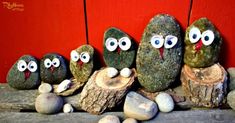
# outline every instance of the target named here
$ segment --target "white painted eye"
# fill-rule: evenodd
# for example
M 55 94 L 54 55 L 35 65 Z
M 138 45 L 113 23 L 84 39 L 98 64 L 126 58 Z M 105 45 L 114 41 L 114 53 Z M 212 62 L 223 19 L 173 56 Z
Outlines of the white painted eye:
M 70 54 L 70 56 L 72 60 L 72 61 L 77 62 L 79 59 L 79 54 L 74 50 L 72 50 Z
M 80 56 L 81 61 L 84 63 L 88 63 L 90 59 L 90 55 L 86 52 L 82 52 Z
M 161 48 L 163 46 L 164 42 L 163 36 L 159 35 L 156 35 L 152 37 L 151 40 L 151 45 L 155 48 Z
M 213 42 L 215 37 L 213 32 L 211 30 L 207 30 L 202 33 L 202 38 L 201 39 L 203 44 L 207 46 L 211 44 L 213 43 L 211 42 Z
M 121 37 L 123 38 L 119 39 L 119 47 L 124 51 L 126 51 L 130 49 L 131 45 L 131 40 L 127 37 Z
M 30 61 L 28 64 L 28 70 L 31 72 L 35 72 L 36 71 L 38 67 L 35 61 Z
M 54 58 L 52 61 L 52 65 L 55 67 L 59 67 L 60 65 L 60 60 L 58 58 Z
M 21 72 L 25 71 L 27 67 L 27 63 L 23 60 L 19 60 L 17 64 L 17 67 L 20 72 Z
M 51 60 L 47 58 L 47 59 L 44 60 L 44 65 L 46 68 L 50 68 L 52 64 Z
M 167 35 L 165 38 L 164 47 L 167 49 L 171 48 L 175 46 L 178 40 L 179 39 L 175 36 L 171 35 Z
M 194 27 L 190 29 L 189 35 L 189 39 L 191 43 L 195 43 L 198 42 L 201 37 L 201 33 L 199 29 L 195 27 Z
M 110 50 L 111 52 L 116 50 L 118 46 L 118 43 L 116 39 L 114 38 L 108 38 L 105 43 L 105 45 L 109 52 Z

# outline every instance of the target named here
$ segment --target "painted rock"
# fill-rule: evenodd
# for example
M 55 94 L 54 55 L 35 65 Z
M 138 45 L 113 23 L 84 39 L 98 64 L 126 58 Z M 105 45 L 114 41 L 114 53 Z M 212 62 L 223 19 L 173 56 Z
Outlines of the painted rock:
M 231 68 L 233 67 L 227 69 L 227 70 L 229 74 L 229 81 L 230 79 L 229 84 L 229 90 L 235 90 L 235 68 Z
M 68 70 L 65 59 L 60 55 L 55 53 L 50 53 L 45 55 L 44 55 L 40 62 L 40 72 L 41 80 L 46 83 L 55 84 L 57 84 L 61 82 L 65 79 L 66 79 Z
M 156 96 L 155 100 L 158 105 L 160 111 L 163 112 L 171 112 L 174 108 L 174 102 L 172 98 L 169 94 L 162 92 L 160 93 Z
M 76 49 L 71 51 L 70 56 L 70 70 L 77 82 L 79 82 L 83 83 L 87 82 L 93 70 L 94 64 L 93 60 L 94 54 L 94 50 L 92 46 L 90 45 L 82 45 Z
M 138 120 L 148 120 L 152 118 L 156 115 L 157 111 L 158 111 L 157 104 L 150 100 L 135 92 L 129 92 L 126 97 L 124 104 L 124 112 L 125 116 L 132 118 L 134 118 Z
M 53 93 L 45 93 L 41 94 L 36 98 L 35 105 L 36 110 L 38 113 L 47 114 L 52 114 L 57 113 L 62 109 L 63 105 L 63 99 L 55 94 Z
M 126 119 L 121 123 L 138 123 L 138 121 L 136 119 L 132 118 L 128 118 Z
M 131 36 L 130 38 L 127 34 L 116 28 L 113 27 L 108 29 L 107 30 L 104 35 L 103 48 L 103 52 L 104 60 L 107 66 L 116 68 L 116 69 L 120 70 L 124 68 L 130 68 L 133 64 L 135 59 L 136 49 L 134 41 L 132 41 Z
M 227 96 L 227 102 L 232 109 L 235 110 L 235 90 L 233 90 L 229 92 Z
M 222 38 L 221 38 L 220 34 L 211 22 L 206 18 L 199 18 L 201 19 L 197 20 L 187 28 L 184 41 L 185 43 L 184 63 L 190 66 L 191 67 L 196 67 L 194 68 L 201 67 L 207 67 L 212 65 L 218 61 L 220 51 L 222 42 Z
M 107 115 L 105 116 L 98 121 L 98 123 L 120 123 L 120 121 L 118 117 L 114 115 Z
M 160 14 L 151 19 L 149 23 L 145 29 L 137 52 L 137 57 L 136 61 L 137 73 L 138 79 L 140 83 L 147 91 L 152 92 L 160 91 L 165 89 L 171 85 L 175 80 L 180 71 L 182 60 L 182 44 L 180 30 L 180 26 L 172 16 L 164 14 Z
M 38 61 L 33 56 L 27 55 L 23 55 L 25 56 L 20 57 L 16 62 L 10 69 L 7 75 L 7 83 L 12 87 L 16 89 L 22 89 L 20 90 L 27 89 L 31 89 L 36 88 L 39 84 L 40 86 L 40 81 L 39 66 Z

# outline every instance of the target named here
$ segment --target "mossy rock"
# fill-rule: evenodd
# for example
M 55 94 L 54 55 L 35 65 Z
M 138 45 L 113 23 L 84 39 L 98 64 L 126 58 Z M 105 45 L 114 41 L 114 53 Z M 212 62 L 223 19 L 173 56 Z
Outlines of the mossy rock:
M 10 86 L 16 89 L 23 90 L 28 89 L 32 89 L 37 87 L 40 83 L 39 65 L 37 59 L 30 55 L 25 55 L 21 57 L 14 63 L 14 64 L 10 69 L 7 75 L 7 81 Z M 37 67 L 36 71 L 32 72 L 27 68 L 27 66 L 24 66 L 25 70 L 23 71 L 19 71 L 18 67 L 18 63 L 20 60 L 24 60 L 26 63 L 28 66 L 28 64 L 30 61 L 34 61 L 36 63 L 36 67 Z M 28 71 L 28 75 L 26 75 L 27 73 Z M 29 77 L 26 77 L 27 76 Z
M 146 89 L 146 91 L 152 92 L 161 91 L 168 88 L 175 80 L 180 71 L 181 67 L 182 59 L 183 55 L 182 54 L 182 44 L 180 30 L 180 26 L 172 16 L 165 14 L 160 14 L 152 18 L 147 26 L 144 31 L 143 35 L 141 39 L 137 53 L 136 65 L 137 69 L 137 75 L 139 83 Z M 159 43 L 160 39 L 164 39 L 162 40 L 163 44 L 160 48 L 153 47 Z M 156 36 L 162 37 L 158 40 L 154 40 Z M 173 37 L 168 39 L 168 36 Z M 170 48 L 167 46 L 173 46 Z M 175 38 L 174 43 L 172 42 Z
M 208 67 L 218 62 L 220 50 L 221 49 L 222 39 L 220 35 L 220 34 L 212 23 L 206 18 L 200 18 L 191 24 L 187 29 L 185 34 L 185 38 L 184 40 L 185 44 L 184 63 L 191 67 L 200 68 L 204 67 Z M 190 38 L 190 34 L 189 36 L 190 30 L 193 28 L 197 28 L 199 29 L 201 34 L 207 30 L 211 30 L 214 34 L 214 38 L 213 42 L 209 45 L 206 45 L 202 44 L 201 48 L 197 52 L 196 48 L 197 44 L 202 40 L 203 36 L 199 40 L 197 43 L 191 43 Z
M 76 54 L 82 55 L 80 54 L 87 53 L 88 53 L 90 58 L 89 57 L 89 61 L 86 63 L 79 64 L 79 62 L 82 62 L 81 59 L 76 60 L 70 59 L 70 70 L 77 82 L 83 83 L 87 82 L 89 78 L 92 73 L 94 65 L 94 48 L 90 45 L 83 45 L 81 46 L 74 50 L 72 50 L 78 53 Z M 72 54 L 71 57 L 73 57 Z
M 107 66 L 116 68 L 116 69 L 120 70 L 124 68 L 128 68 L 132 67 L 133 64 L 135 60 L 136 51 L 136 47 L 135 43 L 131 38 L 131 37 L 127 35 L 127 34 L 120 30 L 116 28 L 112 27 L 108 29 L 107 29 L 105 33 L 104 32 L 103 49 L 103 54 L 104 60 Z M 116 50 L 112 51 L 109 51 L 107 48 L 106 43 L 108 38 L 113 38 L 117 40 L 119 42 L 122 37 L 126 37 L 131 41 L 131 45 L 129 49 L 125 51 L 125 50 L 119 49 L 121 47 L 119 46 L 121 45 L 117 46 Z M 118 48 L 119 50 L 118 52 Z
M 40 72 L 41 80 L 46 83 L 55 84 L 57 84 L 61 82 L 65 79 L 66 79 L 67 75 L 68 69 L 66 62 L 63 56 L 60 55 L 55 53 L 49 53 L 45 55 L 44 55 L 40 62 Z M 48 66 L 48 69 L 45 65 L 45 61 L 46 59 L 50 59 L 49 60 L 51 63 L 52 64 Z M 53 61 L 54 59 L 58 59 L 59 61 L 59 65 L 57 68 L 54 64 Z

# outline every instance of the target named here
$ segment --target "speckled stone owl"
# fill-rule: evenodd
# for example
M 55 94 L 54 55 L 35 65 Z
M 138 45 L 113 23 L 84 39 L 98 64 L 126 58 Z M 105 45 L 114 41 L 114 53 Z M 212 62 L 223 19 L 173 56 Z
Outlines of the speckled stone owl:
M 66 79 L 68 70 L 65 60 L 61 55 L 54 53 L 50 53 L 45 55 L 44 55 L 40 62 L 40 72 L 41 80 L 46 83 L 55 84 L 57 84 L 61 82 L 65 79 Z
M 22 89 L 20 90 L 27 89 L 32 89 L 37 87 L 40 83 L 39 65 L 37 60 L 33 56 L 27 55 L 25 55 L 21 57 L 16 62 L 11 68 L 8 73 L 7 77 L 7 81 L 10 86 L 16 89 Z
M 182 44 L 180 30 L 180 26 L 172 16 L 165 14 L 160 14 L 151 19 L 149 23 L 145 29 L 138 49 L 136 62 L 138 81 L 147 91 L 154 92 L 163 90 L 170 86 L 175 80 L 180 71 L 182 59 Z
M 103 52 L 104 60 L 107 66 L 110 67 L 123 71 L 122 73 L 126 73 L 130 72 L 130 69 L 129 69 L 133 64 L 135 60 L 136 49 L 135 48 L 135 44 L 127 34 L 116 28 L 112 27 L 108 29 L 107 29 L 104 35 L 103 48 Z M 128 76 L 129 75 L 125 76 L 128 77 Z
M 94 56 L 94 50 L 92 46 L 90 45 L 83 45 L 79 47 L 76 50 L 72 50 L 70 54 L 70 70 L 74 77 L 77 81 L 78 82 L 83 83 L 87 82 L 93 70 L 94 64 L 93 58 Z
M 218 61 L 220 51 L 222 42 L 222 39 L 219 33 L 211 22 L 206 18 L 202 18 L 198 20 L 197 20 L 191 25 L 187 28 L 184 41 L 185 43 L 185 47 L 184 62 L 191 67 L 196 67 L 194 68 L 201 67 L 207 67 L 212 65 L 216 62 Z

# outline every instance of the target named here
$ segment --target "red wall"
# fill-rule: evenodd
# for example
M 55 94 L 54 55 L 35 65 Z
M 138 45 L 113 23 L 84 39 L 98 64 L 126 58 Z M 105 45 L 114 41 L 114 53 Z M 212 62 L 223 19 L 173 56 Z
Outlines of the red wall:
M 150 19 L 155 15 L 159 13 L 167 13 L 174 16 L 179 21 L 184 31 L 188 24 L 201 17 L 207 17 L 214 23 L 221 33 L 224 39 L 224 43 L 222 55 L 222 64 L 227 67 L 235 66 L 235 59 L 233 56 L 233 49 L 235 49 L 235 44 L 233 44 L 233 29 L 235 28 L 235 24 L 232 22 L 235 18 L 235 1 L 231 0 L 226 0 L 222 1 L 218 0 L 192 0 L 192 4 L 187 0 L 176 1 L 174 0 L 150 0 L 146 1 L 134 0 L 101 0 L 97 1 L 93 0 L 32 0 L 28 1 L 20 0 L 7 0 L 7 2 L 14 3 L 25 6 L 17 9 L 12 8 L 1 2 L 0 5 L 0 54 L 0 82 L 5 82 L 7 72 L 14 62 L 23 54 L 30 54 L 40 58 L 46 53 L 51 52 L 57 52 L 68 58 L 71 50 L 87 42 L 95 47 L 99 53 L 101 61 L 102 59 L 102 44 L 104 31 L 111 26 L 117 27 L 124 31 L 134 38 L 138 42 L 139 42 L 145 27 Z M 88 42 L 86 39 L 86 31 L 84 11 L 84 5 L 86 5 L 87 20 Z M 192 7 L 190 10 L 190 4 Z M 82 3 L 85 1 L 86 4 Z

